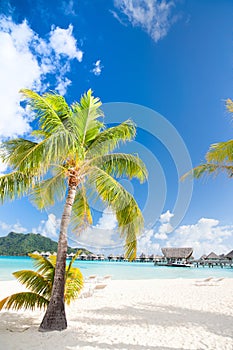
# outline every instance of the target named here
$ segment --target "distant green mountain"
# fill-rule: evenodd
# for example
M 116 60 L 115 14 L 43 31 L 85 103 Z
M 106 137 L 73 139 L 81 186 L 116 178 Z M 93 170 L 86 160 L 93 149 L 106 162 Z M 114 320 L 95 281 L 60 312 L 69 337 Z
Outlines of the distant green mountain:
M 31 233 L 26 234 L 11 232 L 5 237 L 0 237 L 0 255 L 26 255 L 34 251 L 43 252 L 50 251 L 51 253 L 57 251 L 57 243 L 49 238 L 43 236 L 39 234 L 35 234 Z M 78 248 L 74 248 L 68 247 L 68 254 L 76 252 Z M 80 249 L 87 254 L 90 252 L 84 249 Z

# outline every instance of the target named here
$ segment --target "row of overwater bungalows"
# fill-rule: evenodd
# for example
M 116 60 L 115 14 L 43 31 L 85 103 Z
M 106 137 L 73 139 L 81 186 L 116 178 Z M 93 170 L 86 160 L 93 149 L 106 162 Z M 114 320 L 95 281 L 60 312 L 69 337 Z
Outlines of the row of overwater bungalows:
M 157 265 L 170 265 L 172 266 L 186 264 L 188 265 L 191 264 L 198 267 L 201 266 L 214 266 L 218 265 L 222 267 L 227 266 L 233 267 L 233 250 L 226 254 L 217 255 L 216 253 L 212 252 L 208 255 L 204 255 L 198 259 L 194 259 L 193 254 L 193 248 L 161 248 L 163 255 L 147 255 L 143 253 L 134 260 L 136 262 L 153 262 Z M 83 251 L 77 258 L 77 260 L 96 261 L 128 261 L 124 255 L 116 255 L 110 254 L 106 258 L 104 254 L 95 254 L 91 253 L 87 254 Z M 51 255 L 56 255 L 56 252 L 38 252 L 36 251 L 32 254 L 38 254 L 42 256 L 48 257 Z M 67 258 L 70 259 L 74 257 L 75 253 L 67 254 Z

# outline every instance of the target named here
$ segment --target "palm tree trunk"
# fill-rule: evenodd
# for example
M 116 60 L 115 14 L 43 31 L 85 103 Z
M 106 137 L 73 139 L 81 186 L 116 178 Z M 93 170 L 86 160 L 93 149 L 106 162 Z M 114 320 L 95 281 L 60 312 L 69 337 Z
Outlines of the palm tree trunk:
M 76 186 L 69 187 L 69 189 L 62 217 L 59 236 L 57 256 L 55 272 L 54 281 L 53 285 L 51 298 L 47 309 L 44 317 L 39 328 L 39 331 L 50 331 L 57 330 L 61 331 L 67 328 L 67 323 L 65 311 L 64 298 L 65 279 L 66 265 L 67 243 L 67 232 L 70 219 L 76 191 Z

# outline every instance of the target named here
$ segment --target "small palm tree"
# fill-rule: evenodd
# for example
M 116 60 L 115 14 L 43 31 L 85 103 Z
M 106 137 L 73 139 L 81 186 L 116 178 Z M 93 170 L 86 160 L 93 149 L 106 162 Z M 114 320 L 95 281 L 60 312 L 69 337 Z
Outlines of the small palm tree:
M 216 175 L 224 171 L 229 177 L 233 177 L 233 140 L 228 140 L 230 141 L 216 143 L 211 145 L 209 150 L 206 154 L 205 159 L 206 157 L 206 162 L 194 168 L 183 176 L 182 179 L 184 179 L 188 176 L 192 176 L 196 178 L 199 178 L 205 174 L 211 174 Z M 227 99 L 226 103 L 226 107 L 229 112 L 233 113 L 233 102 L 231 99 Z
M 65 274 L 67 245 L 67 232 L 70 221 L 74 230 L 79 232 L 92 223 L 92 216 L 89 201 L 90 195 L 95 198 L 100 198 L 106 206 L 111 208 L 116 215 L 120 235 L 125 239 L 125 254 L 130 261 L 136 257 L 137 237 L 143 229 L 143 216 L 134 198 L 116 179 L 121 176 L 136 177 L 142 182 L 147 178 L 147 172 L 145 166 L 137 155 L 118 153 L 112 153 L 120 143 L 132 140 L 136 133 L 136 127 L 132 121 L 128 120 L 119 125 L 107 129 L 103 123 L 100 98 L 94 98 L 91 89 L 81 97 L 80 101 L 69 106 L 63 97 L 54 93 L 46 93 L 42 96 L 30 90 L 25 89 L 21 91 L 34 115 L 34 125 L 38 126 L 37 130 L 33 131 L 30 139 L 18 138 L 4 142 L 2 148 L 2 160 L 8 164 L 12 169 L 11 173 L 0 176 L 0 198 L 3 202 L 7 199 L 13 199 L 27 194 L 40 209 L 53 205 L 56 200 L 65 200 L 64 210 L 61 220 L 56 266 L 51 298 L 44 317 L 40 326 L 40 331 L 61 330 L 67 327 L 64 303 Z
M 7 297 L 0 301 L 0 310 L 5 307 L 7 309 L 14 309 L 18 310 L 22 308 L 34 310 L 36 306 L 41 309 L 48 306 L 51 296 L 55 272 L 56 256 L 51 256 L 48 258 L 33 254 L 28 255 L 35 260 L 34 265 L 37 271 L 29 270 L 22 270 L 14 272 L 13 275 L 17 278 L 19 282 L 26 286 L 26 288 L 30 290 L 30 292 L 20 292 Z M 77 298 L 80 291 L 82 289 L 84 280 L 81 272 L 79 269 L 72 266 L 79 252 L 77 252 L 72 259 L 66 269 L 65 284 L 65 289 L 64 300 L 68 305 L 73 300 Z

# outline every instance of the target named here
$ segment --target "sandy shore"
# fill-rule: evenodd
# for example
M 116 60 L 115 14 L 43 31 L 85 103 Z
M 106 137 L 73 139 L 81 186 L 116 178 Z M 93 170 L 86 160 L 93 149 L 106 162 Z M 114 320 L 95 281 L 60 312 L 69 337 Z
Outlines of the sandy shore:
M 104 290 L 96 292 L 92 297 L 80 299 L 71 304 L 67 309 L 68 329 L 62 332 L 39 333 L 38 328 L 44 312 L 40 311 L 29 312 L 21 311 L 17 312 L 5 311 L 0 312 L 0 349 L 9 350 L 74 350 L 78 349 L 87 350 L 99 349 L 161 350 L 183 349 L 188 350 L 210 349 L 233 350 L 233 279 L 225 279 L 217 285 L 205 286 L 196 286 L 193 280 L 180 280 L 151 280 L 129 281 L 111 281 Z M 0 282 L 0 299 L 22 288 L 14 280 L 7 282 Z

